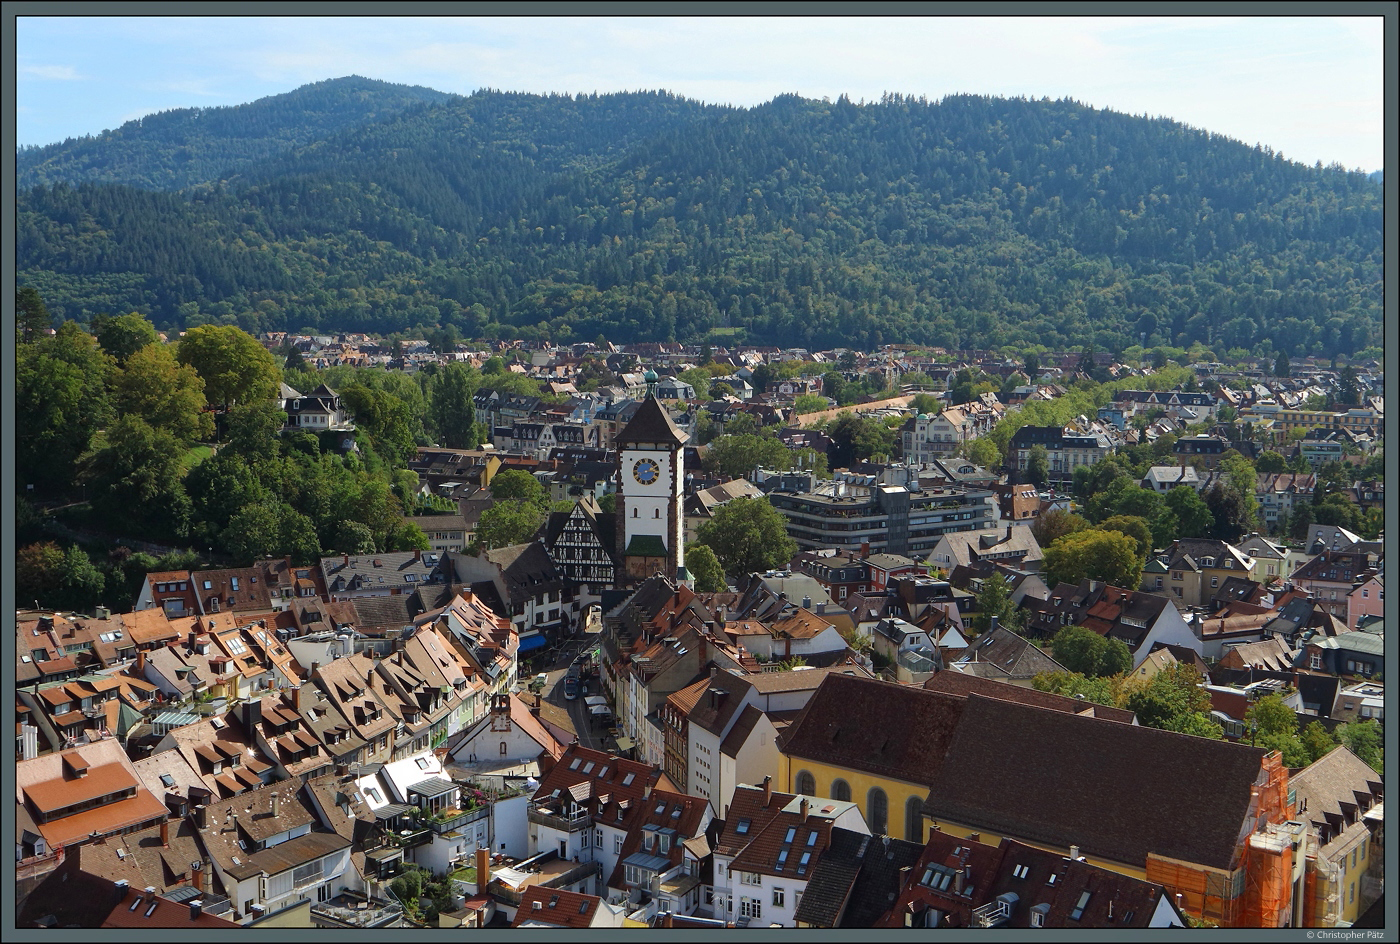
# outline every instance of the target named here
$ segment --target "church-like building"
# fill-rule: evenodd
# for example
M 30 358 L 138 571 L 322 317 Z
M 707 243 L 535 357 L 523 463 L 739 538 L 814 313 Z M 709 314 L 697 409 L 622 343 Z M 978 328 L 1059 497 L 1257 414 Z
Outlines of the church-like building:
M 613 439 L 618 458 L 618 494 L 616 506 L 617 547 L 619 555 L 618 585 L 634 584 L 660 573 L 673 580 L 684 579 L 683 448 L 689 437 L 675 425 L 665 407 L 654 397 L 655 373 L 647 372 L 651 392 L 631 420 Z

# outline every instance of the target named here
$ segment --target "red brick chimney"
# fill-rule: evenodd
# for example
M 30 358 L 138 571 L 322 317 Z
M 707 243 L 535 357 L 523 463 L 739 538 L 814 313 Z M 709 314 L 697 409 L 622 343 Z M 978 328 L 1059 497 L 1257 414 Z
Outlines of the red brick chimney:
M 762 785 L 764 793 L 763 808 L 767 808 L 772 798 L 772 776 L 765 776 L 762 781 Z
M 801 820 L 805 822 L 808 816 L 809 802 L 807 798 L 803 796 L 800 802 L 799 815 Z
M 143 649 L 138 649 L 135 664 L 135 671 L 138 676 L 144 678 L 144 672 L 146 664 L 146 651 Z
M 192 883 L 195 889 L 202 894 L 204 890 L 204 883 L 203 862 L 196 862 L 192 864 Z
M 490 879 L 490 853 L 485 847 L 477 847 L 475 854 L 478 894 L 483 894 Z
M 167 818 L 160 821 L 160 840 L 162 848 L 169 848 L 169 819 Z

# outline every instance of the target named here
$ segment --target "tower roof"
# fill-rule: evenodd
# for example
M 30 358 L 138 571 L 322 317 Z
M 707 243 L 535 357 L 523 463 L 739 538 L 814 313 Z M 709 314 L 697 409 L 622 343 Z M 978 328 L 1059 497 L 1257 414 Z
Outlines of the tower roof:
M 666 409 L 653 395 L 644 401 L 630 421 L 615 437 L 615 445 L 620 446 L 630 443 L 649 442 L 671 443 L 680 447 L 690 438 L 677 427 Z

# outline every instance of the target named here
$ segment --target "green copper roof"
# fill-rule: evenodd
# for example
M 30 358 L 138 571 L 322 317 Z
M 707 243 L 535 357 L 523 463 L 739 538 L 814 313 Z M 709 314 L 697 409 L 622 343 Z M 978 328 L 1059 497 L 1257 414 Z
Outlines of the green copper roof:
M 660 536 L 652 535 L 634 535 L 628 545 L 625 552 L 625 556 L 658 557 L 667 557 L 667 549 L 663 540 Z

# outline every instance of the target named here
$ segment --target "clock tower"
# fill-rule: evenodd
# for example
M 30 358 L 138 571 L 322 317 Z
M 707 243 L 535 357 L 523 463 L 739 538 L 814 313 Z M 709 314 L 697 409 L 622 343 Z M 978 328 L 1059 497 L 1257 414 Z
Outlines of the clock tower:
M 673 580 L 684 566 L 682 492 L 684 477 L 682 449 L 689 437 L 677 428 L 663 405 L 650 392 L 631 420 L 616 436 L 614 442 L 618 457 L 617 544 L 621 565 L 619 583 L 637 583 L 660 572 Z

